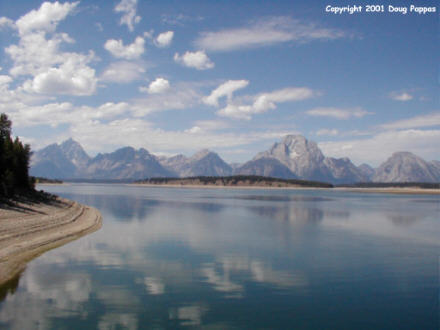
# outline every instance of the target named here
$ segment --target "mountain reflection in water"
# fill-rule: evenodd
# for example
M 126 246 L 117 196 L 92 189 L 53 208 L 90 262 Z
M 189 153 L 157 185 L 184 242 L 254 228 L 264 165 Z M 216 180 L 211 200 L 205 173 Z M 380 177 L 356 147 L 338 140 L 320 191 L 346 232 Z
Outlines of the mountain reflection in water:
M 241 328 L 336 328 L 436 328 L 438 316 L 438 253 L 440 230 L 437 204 L 434 197 L 403 196 L 296 190 L 216 190 L 130 187 L 121 185 L 79 185 L 47 186 L 47 190 L 98 208 L 103 215 L 104 223 L 100 231 L 46 253 L 30 263 L 21 277 L 0 291 L 0 326 L 12 329 L 56 328 L 182 328 L 186 327 Z

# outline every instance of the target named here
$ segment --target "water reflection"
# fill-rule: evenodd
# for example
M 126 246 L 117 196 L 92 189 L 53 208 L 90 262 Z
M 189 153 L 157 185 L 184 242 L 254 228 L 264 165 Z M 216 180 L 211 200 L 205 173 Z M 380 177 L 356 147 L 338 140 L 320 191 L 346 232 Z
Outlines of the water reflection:
M 4 298 L 0 305 L 0 325 L 12 329 L 45 328 L 166 328 L 197 327 L 242 328 L 247 327 L 290 328 L 293 321 L 299 326 L 321 328 L 329 324 L 334 328 L 348 327 L 347 313 L 355 302 L 361 301 L 357 318 L 378 320 L 368 325 L 377 326 L 386 318 L 393 325 L 404 323 L 410 326 L 433 324 L 436 307 L 428 305 L 436 295 L 438 265 L 431 264 L 437 258 L 440 233 L 436 203 L 413 203 L 417 198 L 402 197 L 384 200 L 382 196 L 365 198 L 356 195 L 314 196 L 314 192 L 290 192 L 285 196 L 281 193 L 230 191 L 225 190 L 214 192 L 184 190 L 180 191 L 115 188 L 114 194 L 92 187 L 93 193 L 72 193 L 66 186 L 66 196 L 99 208 L 104 216 L 103 228 L 99 231 L 47 253 L 30 263 L 21 278 L 0 291 Z M 361 300 L 372 288 L 380 293 Z M 328 313 L 329 306 L 338 306 L 339 312 Z M 399 311 L 391 310 L 391 306 L 399 306 Z M 406 218 L 411 225 L 403 227 Z M 424 221 L 413 221 L 413 216 Z M 388 297 L 383 303 L 380 297 Z
M 13 278 L 8 281 L 1 286 L 0 287 L 0 302 L 4 300 L 8 295 L 12 295 L 14 294 L 18 287 L 19 281 L 21 274 L 18 274 Z
M 302 205 L 295 204 L 295 205 L 288 204 L 284 204 L 278 207 L 272 206 L 258 206 L 250 207 L 251 210 L 261 216 L 274 220 L 289 222 L 293 224 L 317 224 L 323 219 L 324 215 L 323 210 L 315 207 L 310 207 Z
M 175 308 L 171 308 L 169 311 L 169 320 L 178 320 L 182 326 L 201 326 L 202 315 L 209 309 L 207 307 L 199 305 L 191 305 Z

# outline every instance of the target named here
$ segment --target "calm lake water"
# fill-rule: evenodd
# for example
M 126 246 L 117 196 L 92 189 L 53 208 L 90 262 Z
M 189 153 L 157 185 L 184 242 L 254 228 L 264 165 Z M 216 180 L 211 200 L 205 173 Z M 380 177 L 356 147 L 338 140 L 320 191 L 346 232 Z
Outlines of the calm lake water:
M 99 231 L 47 253 L 32 261 L 17 280 L 0 290 L 0 328 L 21 329 L 103 329 L 136 328 L 292 329 L 439 329 L 439 279 L 440 215 L 439 196 L 366 194 L 315 190 L 253 190 L 154 188 L 107 185 L 72 184 L 56 186 L 39 186 L 47 191 L 96 207 L 103 214 L 103 227 Z

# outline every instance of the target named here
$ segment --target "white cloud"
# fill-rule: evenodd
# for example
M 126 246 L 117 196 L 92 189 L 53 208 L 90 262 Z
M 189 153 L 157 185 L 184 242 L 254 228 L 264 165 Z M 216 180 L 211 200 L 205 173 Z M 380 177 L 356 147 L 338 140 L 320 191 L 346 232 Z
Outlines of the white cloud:
M 150 94 L 147 96 L 132 101 L 132 108 L 135 117 L 142 117 L 153 112 L 159 111 L 187 109 L 194 106 L 200 102 L 201 97 L 200 93 L 189 84 L 181 83 L 180 84 L 174 85 L 161 93 Z M 148 92 L 146 88 L 142 90 Z
M 34 31 L 42 31 L 51 32 L 55 31 L 56 27 L 60 21 L 64 20 L 70 12 L 71 13 L 79 3 L 79 2 L 68 3 L 68 2 L 62 4 L 58 2 L 50 3 L 52 2 L 44 2 L 38 10 L 33 10 L 21 17 L 16 21 L 16 25 L 19 31 L 20 35 L 27 34 Z
M 248 105 L 227 104 L 226 107 L 222 108 L 221 110 L 217 111 L 217 114 L 221 116 L 233 118 L 238 119 L 243 119 L 250 120 L 251 118 L 252 110 L 252 106 Z
M 258 113 L 264 112 L 268 110 L 276 108 L 276 103 L 281 103 L 294 101 L 298 101 L 310 98 L 315 96 L 316 92 L 308 88 L 285 88 L 269 93 L 265 93 L 258 95 L 253 105 L 254 111 Z
M 340 30 L 327 28 L 322 28 L 312 23 L 306 23 L 286 17 L 271 17 L 273 18 L 259 20 L 245 27 L 232 29 L 226 29 L 214 32 L 202 32 L 199 37 L 195 42 L 196 47 L 210 51 L 224 51 L 239 50 L 244 48 L 265 46 L 273 44 L 294 41 L 301 42 L 315 40 L 330 40 L 345 37 L 347 34 Z
M 114 7 L 115 12 L 119 13 L 123 13 L 123 14 L 120 20 L 120 25 L 127 25 L 128 29 L 132 32 L 134 29 L 134 25 L 140 22 L 141 18 L 141 17 L 136 14 L 137 6 L 137 0 L 121 0 L 121 2 Z
M 58 67 L 53 67 L 44 72 L 37 74 L 33 80 L 29 80 L 23 85 L 26 91 L 44 94 L 53 94 L 84 95 L 90 95 L 94 93 L 96 89 L 97 78 L 95 76 L 95 70 L 82 63 L 78 58 L 70 57 L 63 64 Z
M 425 130 L 407 129 L 409 130 L 392 131 L 388 131 L 377 134 L 369 138 L 354 140 L 323 142 L 317 143 L 325 155 L 338 158 L 344 157 L 348 157 L 356 164 L 366 163 L 377 166 L 383 162 L 396 151 L 408 151 L 413 153 L 426 159 L 440 159 L 440 151 L 438 147 L 438 142 L 440 139 L 440 130 Z
M 352 117 L 361 118 L 369 114 L 373 114 L 370 112 L 368 112 L 359 107 L 349 109 L 345 109 L 329 107 L 323 107 L 321 108 L 316 108 L 306 111 L 306 115 L 307 114 L 311 116 L 325 117 L 329 117 L 342 120 L 352 118 Z
M 204 148 L 211 149 L 230 149 L 239 146 L 243 146 L 260 141 L 272 141 L 286 134 L 286 132 L 273 132 L 227 133 L 221 133 L 203 130 L 203 134 L 196 134 L 198 129 L 181 130 L 169 131 L 158 128 L 152 123 L 144 119 L 138 118 L 126 118 L 113 120 L 104 123 L 98 120 L 94 120 L 75 124 L 71 126 L 70 132 L 70 136 L 79 141 L 88 150 L 92 152 L 102 152 L 102 150 L 113 150 L 118 147 L 130 145 L 136 148 L 143 147 L 153 153 L 158 151 L 163 152 L 180 152 L 178 153 L 193 152 Z
M 160 94 L 168 90 L 170 87 L 169 81 L 163 78 L 161 78 L 159 77 L 149 84 L 148 88 L 142 87 L 140 89 L 141 91 L 145 91 L 151 94 Z
M 406 92 L 396 93 L 398 92 L 394 92 L 390 93 L 389 97 L 394 100 L 399 101 L 400 101 L 404 102 L 409 101 L 413 99 L 413 96 L 410 94 Z
M 195 122 L 195 126 L 200 127 L 202 130 L 207 131 L 212 131 L 225 129 L 230 127 L 230 125 L 228 122 L 221 120 L 198 120 Z
M 66 33 L 54 33 L 59 22 L 65 19 L 77 6 L 79 2 L 61 4 L 57 2 L 52 3 L 44 2 L 38 10 L 33 10 L 19 18 L 15 23 L 19 31 L 19 42 L 5 48 L 5 52 L 10 56 L 14 64 L 10 70 L 11 76 L 31 76 L 22 86 L 23 90 L 33 93 L 50 94 L 89 95 L 95 93 L 97 80 L 94 69 L 88 65 L 96 57 L 91 50 L 88 55 L 77 53 L 60 51 L 60 46 L 64 43 L 72 43 L 76 42 Z M 48 37 L 48 33 L 52 34 Z
M 7 114 L 10 114 L 15 126 L 24 127 L 29 127 L 43 125 L 48 125 L 56 127 L 62 124 L 83 125 L 91 121 L 100 120 L 111 120 L 123 114 L 127 114 L 130 109 L 129 104 L 124 102 L 116 103 L 108 102 L 96 107 L 83 106 L 77 107 L 67 101 L 62 103 L 51 103 L 35 106 L 30 106 L 22 104 L 10 108 Z
M 16 28 L 14 21 L 6 17 L 0 17 L 0 29 L 4 27 L 15 28 Z
M 252 114 L 262 113 L 276 109 L 278 103 L 290 102 L 304 100 L 318 95 L 318 93 L 308 88 L 302 87 L 297 88 L 295 87 L 289 87 L 268 93 L 264 93 L 251 97 L 254 100 L 252 104 L 243 104 L 237 103 L 233 100 L 227 104 L 227 106 L 217 112 L 219 115 L 239 119 L 250 119 Z
M 193 127 L 184 131 L 185 133 L 196 134 L 203 132 L 203 129 L 198 126 L 193 126 Z
M 224 130 L 222 129 L 229 128 L 230 124 L 224 121 L 220 120 L 199 120 L 194 123 L 194 126 L 189 129 L 184 130 L 185 133 L 198 134 L 207 134 L 213 131 Z
M 314 133 L 318 136 L 335 136 L 339 135 L 339 131 L 336 129 L 321 129 Z
M 6 75 L 0 75 L 0 88 L 2 88 L 2 86 L 7 86 L 11 81 L 12 83 L 12 78 L 10 76 Z
M 147 292 L 152 295 L 159 295 L 164 293 L 165 291 L 165 285 L 159 278 L 151 277 L 144 277 L 144 282 Z
M 60 46 L 63 42 L 70 43 L 74 41 L 66 34 L 56 34 L 50 39 L 46 39 L 46 36 L 44 32 L 35 32 L 21 36 L 18 45 L 11 45 L 4 50 L 14 61 L 14 65 L 10 71 L 11 74 L 15 76 L 20 75 L 35 75 L 39 73 L 47 71 L 51 67 L 62 63 L 69 57 L 83 57 L 83 62 L 85 63 L 91 60 L 94 55 L 89 55 L 88 59 L 85 55 L 73 53 L 64 53 L 59 50 Z
M 145 40 L 141 37 L 137 37 L 133 43 L 126 46 L 124 46 L 122 40 L 117 40 L 111 39 L 106 41 L 104 48 L 110 52 L 114 56 L 117 58 L 130 59 L 136 59 L 140 57 L 144 52 L 144 48 Z
M 22 107 L 13 110 L 9 113 L 14 124 L 18 127 L 28 127 L 40 125 L 48 125 L 55 127 L 61 124 L 72 122 L 74 118 L 70 115 L 73 109 L 73 104 L 66 102 L 61 103 L 53 103 L 37 106 L 30 106 L 22 105 Z
M 412 128 L 429 127 L 440 126 L 440 113 L 430 113 L 432 114 L 423 115 L 401 120 L 381 125 L 382 128 L 387 129 L 405 129 Z
M 100 80 L 105 82 L 124 83 L 129 83 L 143 78 L 146 71 L 141 63 L 138 63 L 122 61 L 120 62 L 116 62 L 111 64 L 105 69 L 100 78 Z
M 195 68 L 198 70 L 204 70 L 213 68 L 215 65 L 209 58 L 204 51 L 200 51 L 192 52 L 187 51 L 183 55 L 179 55 L 177 52 L 174 56 L 175 63 L 176 62 L 188 67 Z
M 249 80 L 229 80 L 222 84 L 212 91 L 211 94 L 203 99 L 203 102 L 208 105 L 215 106 L 219 106 L 218 100 L 225 95 L 229 101 L 231 101 L 233 94 L 236 90 L 241 89 L 245 87 L 249 84 Z
M 170 45 L 172 41 L 174 34 L 174 32 L 172 31 L 169 31 L 161 33 L 156 37 L 155 44 L 159 47 L 166 47 Z

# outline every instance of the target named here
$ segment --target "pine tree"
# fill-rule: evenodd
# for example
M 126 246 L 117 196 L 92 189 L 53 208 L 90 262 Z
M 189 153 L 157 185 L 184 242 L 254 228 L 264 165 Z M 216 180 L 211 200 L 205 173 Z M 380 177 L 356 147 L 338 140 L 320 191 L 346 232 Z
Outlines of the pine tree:
M 8 196 L 13 195 L 16 189 L 33 189 L 33 184 L 29 177 L 29 167 L 31 152 L 30 146 L 21 142 L 17 136 L 13 141 L 11 135 L 12 123 L 6 114 L 0 114 L 0 195 Z

